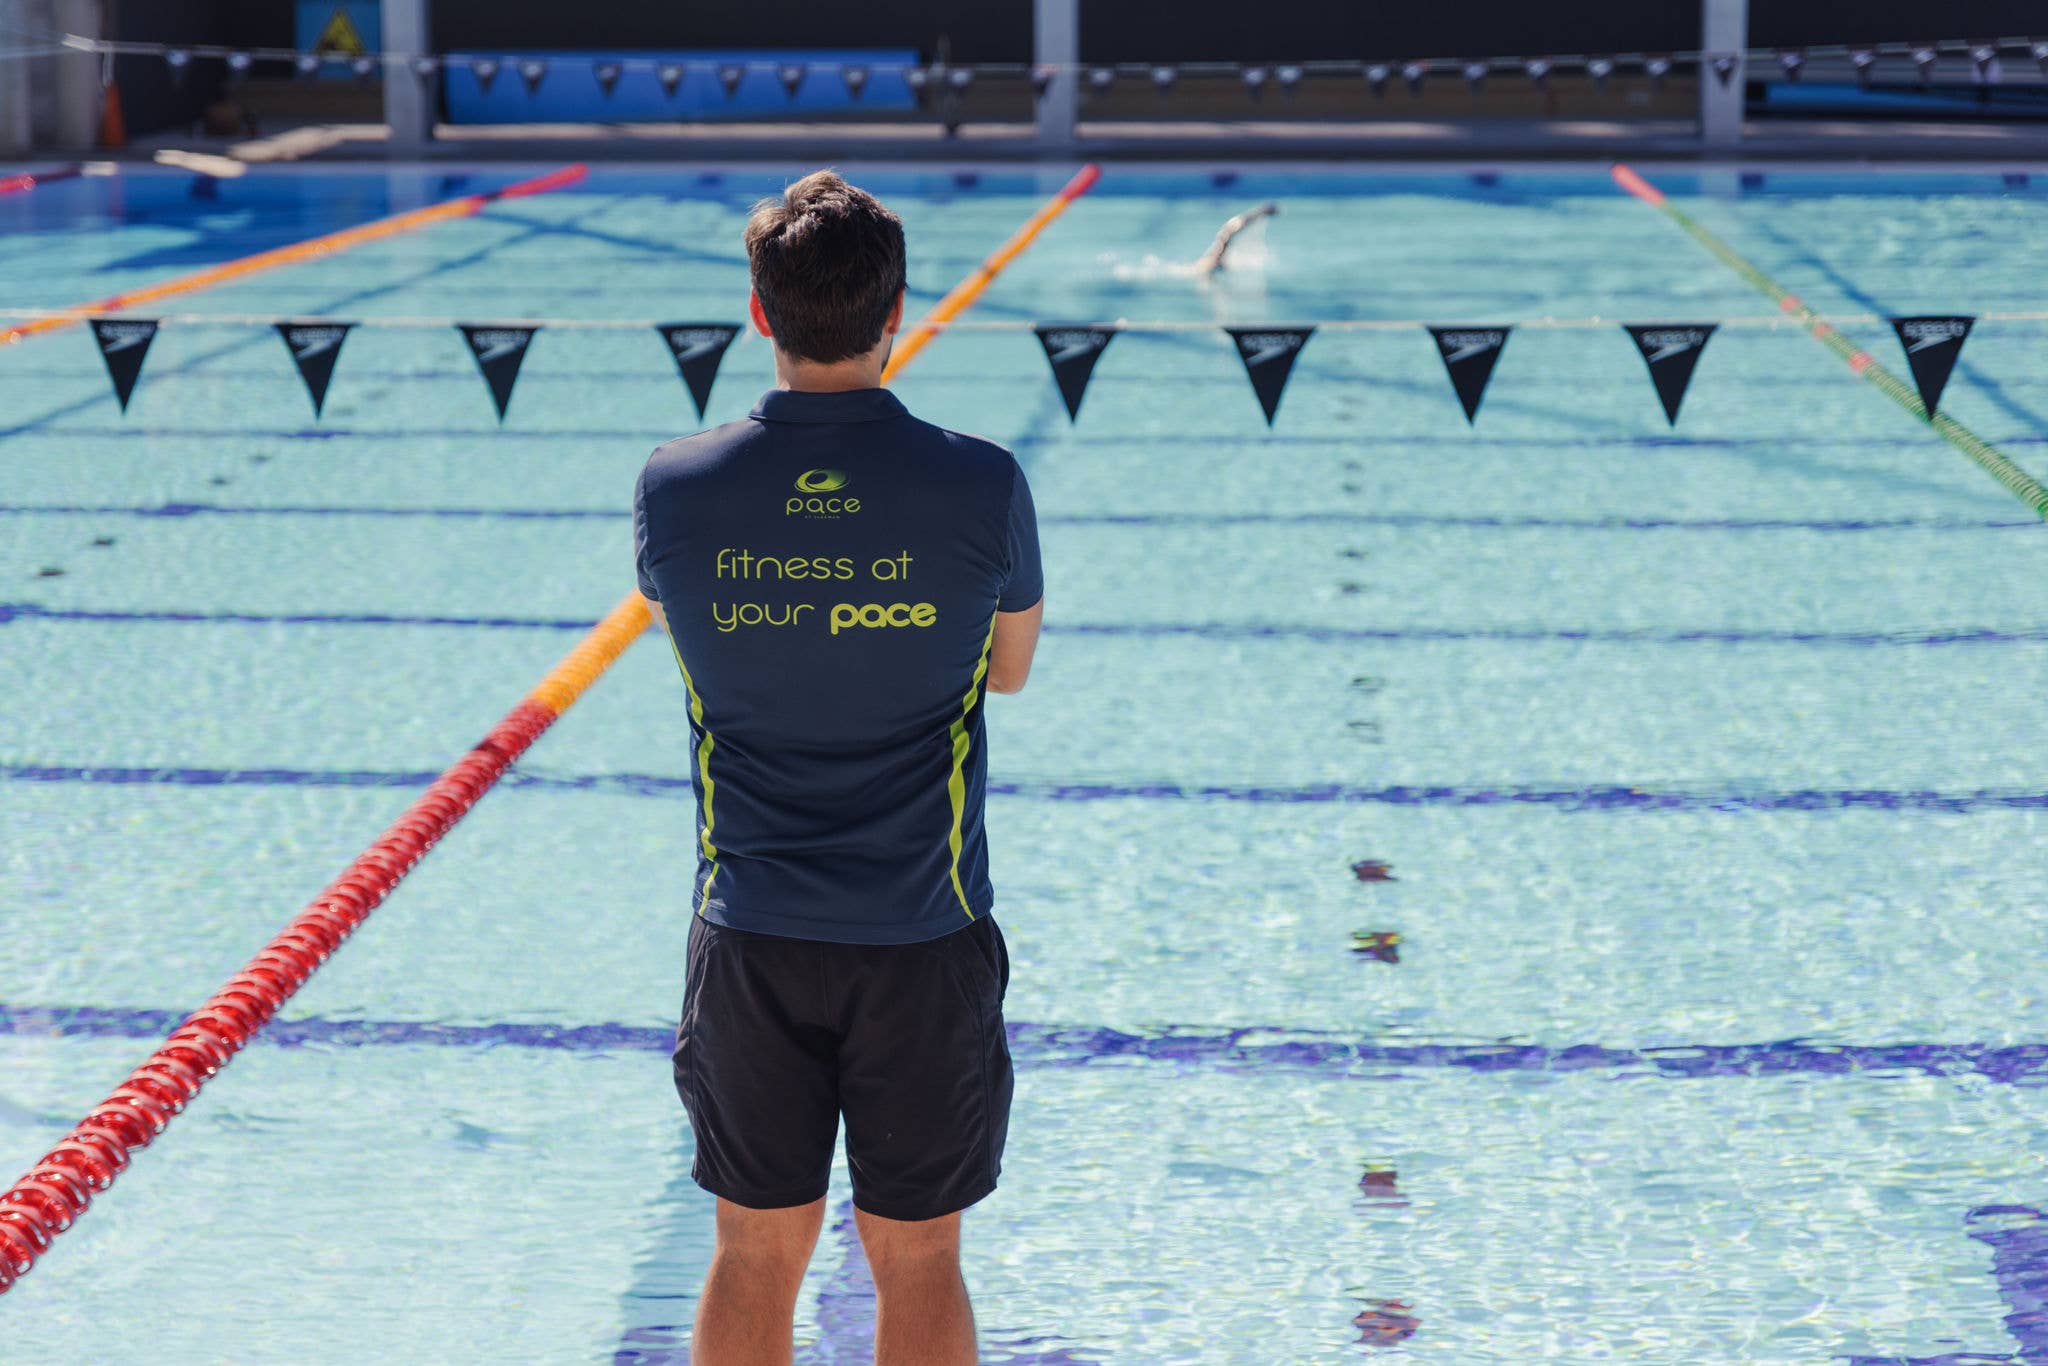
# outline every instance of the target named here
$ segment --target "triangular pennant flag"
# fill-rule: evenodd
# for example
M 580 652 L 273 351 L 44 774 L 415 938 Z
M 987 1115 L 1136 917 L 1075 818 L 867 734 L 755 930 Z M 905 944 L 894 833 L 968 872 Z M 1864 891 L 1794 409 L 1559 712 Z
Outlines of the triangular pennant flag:
M 742 328 L 737 324 L 697 322 L 662 324 L 656 327 L 670 349 L 680 375 L 692 395 L 700 420 L 704 415 L 715 377 L 723 356 Z
M 456 324 L 468 345 L 489 388 L 502 424 L 525 355 L 537 328 L 491 324 Z
M 855 100 L 860 99 L 868 82 L 870 73 L 867 67 L 862 65 L 848 65 L 841 68 L 841 77 L 850 97 Z
M 1232 328 L 1224 328 L 1233 340 L 1270 427 L 1274 421 L 1283 391 L 1301 349 L 1314 331 L 1313 327 L 1289 328 Z
M 1696 324 L 1623 325 L 1643 356 L 1669 424 L 1674 426 L 1692 375 L 1706 344 L 1717 328 L 1717 323 Z
M 1739 57 L 1732 55 L 1721 54 L 1710 57 L 1710 64 L 1718 82 L 1724 88 L 1728 87 L 1739 62 Z
M 723 63 L 716 68 L 716 77 L 726 96 L 731 99 L 736 93 L 745 77 L 746 66 L 736 63 Z
M 1495 327 L 1466 325 L 1462 326 L 1429 326 L 1428 330 L 1438 345 L 1441 357 L 1469 423 L 1473 422 L 1488 382 L 1512 329 L 1511 325 Z
M 93 319 L 91 325 L 114 388 L 121 411 L 125 412 L 143 364 L 159 325 L 157 321 L 143 319 L 111 320 Z
M 1036 324 L 1034 330 L 1043 347 L 1071 421 L 1076 420 L 1088 382 L 1097 363 L 1117 332 L 1117 328 L 1050 324 Z
M 1934 417 L 1943 390 L 1957 362 L 1963 344 L 1974 322 L 1974 315 L 1895 317 L 1889 319 L 1905 351 L 1907 360 L 1927 417 Z
M 594 64 L 593 73 L 604 97 L 611 97 L 623 74 L 623 65 L 615 61 L 601 61 Z
M 776 70 L 777 78 L 789 98 L 794 99 L 804 81 L 808 67 L 802 63 L 785 63 L 778 66 Z
M 478 58 L 471 61 L 470 68 L 482 93 L 487 94 L 500 69 L 500 61 L 490 58 Z
M 547 72 L 547 62 L 537 59 L 525 59 L 518 64 L 518 72 L 529 94 L 536 94 Z
M 300 375 L 314 403 L 316 418 L 322 414 L 325 397 L 339 354 L 353 323 L 298 324 L 281 322 L 274 326 L 287 346 Z
M 1044 98 L 1057 74 L 1057 69 L 1050 66 L 1036 66 L 1030 73 L 1029 79 L 1035 98 Z
M 657 78 L 666 96 L 670 98 L 674 97 L 685 75 L 685 68 L 682 64 L 666 63 L 657 66 L 656 71 Z

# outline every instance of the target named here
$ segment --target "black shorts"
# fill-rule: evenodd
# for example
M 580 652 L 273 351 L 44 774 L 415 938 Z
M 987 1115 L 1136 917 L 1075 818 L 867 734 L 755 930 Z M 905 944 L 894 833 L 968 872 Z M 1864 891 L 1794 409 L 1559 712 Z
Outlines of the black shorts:
M 938 939 L 901 945 L 857 945 L 799 939 L 734 929 L 695 915 L 689 932 L 684 1006 L 673 1057 L 675 1080 L 696 1140 L 692 1179 L 718 1196 L 750 1208 L 803 1205 L 825 1195 L 842 1110 L 855 1206 L 897 1220 L 924 1220 L 964 1209 L 996 1188 L 1014 1080 L 1001 1009 L 1009 975 L 1006 947 L 992 917 L 986 913 Z

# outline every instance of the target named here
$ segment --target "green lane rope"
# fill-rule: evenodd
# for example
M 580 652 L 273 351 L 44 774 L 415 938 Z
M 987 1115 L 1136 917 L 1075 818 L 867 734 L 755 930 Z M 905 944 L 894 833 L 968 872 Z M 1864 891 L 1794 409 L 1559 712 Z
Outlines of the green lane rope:
M 1807 327 L 1809 333 L 1845 361 L 1853 371 L 1932 428 L 2033 509 L 2037 515 L 2048 521 L 2048 489 L 1968 428 L 1941 412 L 1928 415 L 1915 389 L 1884 369 L 1871 355 L 1846 339 L 1831 323 L 1673 204 L 1654 186 L 1627 165 L 1616 163 L 1610 170 L 1619 187 L 1661 212 L 1739 276 L 1776 301 L 1780 309 Z

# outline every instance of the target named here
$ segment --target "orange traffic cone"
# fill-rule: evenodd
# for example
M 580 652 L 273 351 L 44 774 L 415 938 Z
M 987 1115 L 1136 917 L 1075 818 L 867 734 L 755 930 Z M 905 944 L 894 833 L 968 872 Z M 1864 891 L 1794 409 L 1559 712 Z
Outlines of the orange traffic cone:
M 110 83 L 106 86 L 101 120 L 99 125 L 97 141 L 99 147 L 106 149 L 122 149 L 126 144 L 125 124 L 117 85 Z

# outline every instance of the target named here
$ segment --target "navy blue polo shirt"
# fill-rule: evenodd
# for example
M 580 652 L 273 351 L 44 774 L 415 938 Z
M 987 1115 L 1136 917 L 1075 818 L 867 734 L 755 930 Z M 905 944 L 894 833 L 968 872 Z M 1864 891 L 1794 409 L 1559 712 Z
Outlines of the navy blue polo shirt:
M 639 589 L 663 605 L 687 696 L 697 823 L 694 911 L 732 928 L 832 942 L 886 944 L 924 941 L 963 927 L 994 903 L 982 818 L 988 760 L 983 715 L 995 612 L 1027 609 L 1043 595 L 1033 502 L 1017 460 L 1001 446 L 917 420 L 885 389 L 838 392 L 769 391 L 746 419 L 660 445 L 645 464 L 634 497 Z

